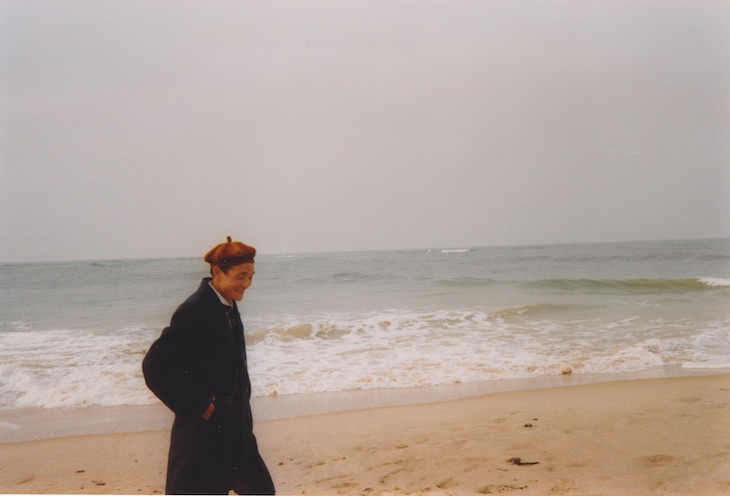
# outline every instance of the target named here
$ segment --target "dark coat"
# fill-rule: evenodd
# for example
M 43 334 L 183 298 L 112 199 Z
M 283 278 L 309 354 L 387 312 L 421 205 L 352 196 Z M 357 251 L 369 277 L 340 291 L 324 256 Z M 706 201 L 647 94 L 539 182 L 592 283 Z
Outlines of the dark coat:
M 195 293 L 188 298 L 174 313 L 169 327 L 164 329 L 159 339 L 152 345 L 143 362 L 143 370 L 146 382 L 151 391 L 175 413 L 168 463 L 166 490 L 167 494 L 227 494 L 231 489 L 240 494 L 274 494 L 274 487 L 269 472 L 259 454 L 254 434 L 250 405 L 251 387 L 247 369 L 243 328 L 235 302 L 232 307 L 222 304 L 206 278 Z M 208 421 L 201 417 L 215 396 L 215 411 Z

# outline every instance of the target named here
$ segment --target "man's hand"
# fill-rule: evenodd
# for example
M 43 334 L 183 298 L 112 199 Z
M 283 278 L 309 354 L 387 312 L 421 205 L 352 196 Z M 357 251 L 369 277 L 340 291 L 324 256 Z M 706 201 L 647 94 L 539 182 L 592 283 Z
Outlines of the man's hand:
M 209 420 L 213 413 L 215 409 L 215 403 L 214 405 L 215 397 L 213 397 L 210 404 L 209 405 L 205 412 L 203 413 L 202 417 L 205 421 Z

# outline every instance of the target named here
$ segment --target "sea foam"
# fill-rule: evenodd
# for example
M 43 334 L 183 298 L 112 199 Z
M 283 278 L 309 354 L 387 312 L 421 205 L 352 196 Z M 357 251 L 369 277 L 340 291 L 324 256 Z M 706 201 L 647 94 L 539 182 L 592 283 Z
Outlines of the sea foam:
M 421 387 L 572 374 L 623 374 L 663 367 L 694 369 L 727 367 L 730 354 L 730 315 L 727 304 L 730 288 L 730 240 L 691 241 L 419 250 L 257 256 L 257 280 L 240 306 L 246 330 L 250 374 L 255 396 Z M 210 270 L 199 258 L 189 259 L 0 265 L 0 408 L 141 405 L 159 402 L 145 387 L 141 366 L 145 352 L 167 324 L 174 309 L 191 294 Z

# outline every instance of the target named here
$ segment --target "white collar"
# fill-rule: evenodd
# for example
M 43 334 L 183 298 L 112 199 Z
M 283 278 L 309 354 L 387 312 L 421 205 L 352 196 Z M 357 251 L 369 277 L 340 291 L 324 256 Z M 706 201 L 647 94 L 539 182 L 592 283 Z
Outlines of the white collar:
M 232 307 L 232 304 L 227 301 L 217 290 L 213 285 L 211 280 L 208 285 L 211 287 L 221 303 L 227 306 Z

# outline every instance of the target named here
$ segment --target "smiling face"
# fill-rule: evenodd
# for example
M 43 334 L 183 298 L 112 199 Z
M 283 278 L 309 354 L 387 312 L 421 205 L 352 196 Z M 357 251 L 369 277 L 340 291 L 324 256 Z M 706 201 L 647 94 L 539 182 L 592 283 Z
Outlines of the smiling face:
M 216 290 L 230 303 L 233 301 L 241 301 L 246 290 L 251 286 L 254 273 L 254 263 L 245 263 L 228 268 L 227 273 L 217 266 L 212 267 L 213 278 L 212 283 Z

